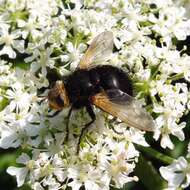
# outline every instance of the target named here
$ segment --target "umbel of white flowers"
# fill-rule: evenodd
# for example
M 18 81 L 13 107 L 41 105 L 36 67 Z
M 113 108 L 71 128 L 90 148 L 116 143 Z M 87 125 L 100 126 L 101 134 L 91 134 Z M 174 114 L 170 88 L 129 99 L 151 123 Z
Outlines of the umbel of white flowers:
M 170 138 L 174 135 L 177 140 L 184 141 L 185 137 L 183 130 L 186 126 L 186 122 L 181 122 L 180 118 L 189 111 L 190 107 L 188 84 L 190 80 L 190 57 L 185 48 L 178 49 L 176 42 L 185 40 L 190 33 L 190 20 L 185 17 L 185 9 L 170 0 L 131 1 L 123 0 L 86 0 L 82 1 L 74 0 L 63 1 L 59 0 L 45 0 L 41 1 L 25 0 L 0 0 L 0 24 L 0 139 L 0 147 L 5 149 L 12 148 L 19 148 L 23 151 L 16 161 L 20 167 L 11 166 L 6 170 L 10 174 L 16 176 L 18 188 L 27 182 L 33 190 L 46 189 L 53 190 L 63 189 L 69 186 L 74 190 L 78 190 L 82 185 L 87 190 L 108 190 L 111 186 L 122 188 L 125 183 L 138 180 L 138 176 L 133 176 L 133 172 L 136 166 L 140 153 L 134 145 L 149 146 L 144 137 L 145 132 L 132 128 L 128 128 L 126 123 L 112 122 L 112 117 L 107 115 L 98 109 L 95 110 L 97 118 L 91 130 L 86 134 L 81 143 L 81 149 L 78 155 L 75 154 L 76 146 L 82 125 L 88 121 L 88 116 L 84 110 L 73 113 L 70 125 L 70 134 L 68 143 L 64 143 L 66 117 L 68 110 L 64 109 L 60 114 L 52 118 L 47 117 L 49 108 L 47 102 L 39 103 L 38 97 L 40 89 L 49 87 L 49 82 L 47 77 L 48 69 L 55 69 L 62 75 L 67 75 L 76 69 L 79 62 L 86 49 L 95 36 L 106 30 L 112 31 L 114 38 L 114 51 L 106 64 L 124 68 L 128 72 L 132 79 L 137 92 L 136 97 L 154 117 L 156 128 L 151 138 L 159 142 L 162 148 L 174 149 L 175 145 Z M 168 182 L 168 188 L 188 187 L 189 183 L 189 174 L 187 157 L 183 156 L 175 160 L 172 165 L 160 168 L 160 173 Z M 112 128 L 121 133 L 117 135 Z M 48 94 L 45 90 L 44 95 Z

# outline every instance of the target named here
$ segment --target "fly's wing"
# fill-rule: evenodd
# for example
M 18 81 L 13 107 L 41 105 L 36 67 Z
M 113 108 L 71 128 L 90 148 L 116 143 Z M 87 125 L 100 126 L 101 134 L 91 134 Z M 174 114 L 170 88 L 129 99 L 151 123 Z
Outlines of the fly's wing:
M 112 32 L 108 31 L 106 31 L 102 33 L 95 37 L 91 44 L 83 56 L 79 64 L 79 68 L 82 69 L 89 68 L 92 63 L 96 64 L 97 63 L 106 61 L 112 52 L 113 48 L 113 36 Z
M 152 118 L 150 114 L 142 107 L 141 106 L 139 102 L 132 97 L 125 93 L 117 89 L 113 89 L 115 90 L 108 90 L 98 94 L 92 97 L 93 104 L 100 108 L 104 111 L 111 114 L 112 115 L 119 118 L 122 121 L 129 125 L 129 127 L 134 127 L 144 131 L 154 131 L 154 123 Z

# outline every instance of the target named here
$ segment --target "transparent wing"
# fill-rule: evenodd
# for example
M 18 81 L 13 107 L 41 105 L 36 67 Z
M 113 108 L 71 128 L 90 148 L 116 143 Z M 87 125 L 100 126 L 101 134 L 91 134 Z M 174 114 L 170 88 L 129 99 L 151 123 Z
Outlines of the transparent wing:
M 79 64 L 79 68 L 81 69 L 90 67 L 90 66 L 93 62 L 94 64 L 106 61 L 109 57 L 112 52 L 113 48 L 113 36 L 112 32 L 108 31 L 105 31 L 94 38 L 94 39 L 85 53 L 82 58 Z
M 132 97 L 125 93 L 117 89 L 113 89 L 115 90 L 108 90 L 104 92 L 100 93 L 92 97 L 93 104 L 100 108 L 104 111 L 109 113 L 114 116 L 119 118 L 119 119 L 127 124 L 131 127 L 137 128 L 144 131 L 154 131 L 154 122 L 150 114 L 141 106 L 139 102 Z

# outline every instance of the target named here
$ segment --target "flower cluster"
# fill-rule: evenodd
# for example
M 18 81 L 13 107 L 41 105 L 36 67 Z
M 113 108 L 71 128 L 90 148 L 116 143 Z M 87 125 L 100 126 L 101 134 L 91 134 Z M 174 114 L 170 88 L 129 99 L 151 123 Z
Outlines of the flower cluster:
M 186 126 L 186 122 L 180 119 L 190 111 L 190 93 L 188 87 L 190 80 L 190 57 L 186 47 L 179 48 L 178 42 L 185 40 L 190 33 L 190 21 L 185 16 L 185 9 L 178 6 L 170 0 L 136 0 L 132 1 L 122 0 L 81 0 L 45 0 L 41 1 L 29 0 L 0 0 L 0 115 L 0 147 L 5 149 L 12 148 L 19 148 L 24 151 L 17 160 L 21 167 L 9 167 L 6 172 L 16 176 L 18 186 L 28 183 L 33 189 L 40 190 L 46 189 L 53 190 L 63 189 L 69 186 L 76 190 L 83 186 L 88 190 L 107 190 L 112 186 L 120 188 L 126 183 L 138 180 L 138 176 L 133 175 L 140 153 L 134 145 L 149 146 L 144 137 L 145 133 L 137 129 L 129 128 L 124 123 L 112 122 L 111 118 L 98 109 L 95 110 L 97 119 L 81 142 L 80 154 L 76 154 L 76 147 L 82 126 L 89 118 L 84 110 L 73 113 L 68 142 L 64 142 L 66 118 L 68 110 L 64 109 L 61 113 L 52 118 L 48 117 L 49 109 L 47 101 L 41 102 L 38 97 L 41 93 L 47 94 L 47 90 L 42 93 L 42 89 L 47 89 L 49 85 L 48 75 L 49 71 L 54 69 L 62 75 L 67 75 L 74 71 L 86 49 L 94 37 L 106 30 L 112 31 L 114 36 L 114 50 L 108 63 L 127 70 L 133 82 L 137 93 L 137 97 L 152 115 L 155 121 L 155 130 L 151 137 L 160 142 L 161 147 L 173 149 L 175 145 L 171 139 L 173 135 L 182 142 L 186 139 L 183 130 Z M 171 168 L 160 168 L 161 173 L 167 180 L 165 171 Z M 182 156 L 170 167 L 172 168 L 179 162 L 185 162 Z M 116 133 L 112 128 L 116 128 L 121 134 Z M 180 185 L 182 181 L 174 188 Z
M 168 189 L 173 190 L 174 190 L 180 187 L 183 188 L 187 188 L 190 184 L 190 166 L 189 162 L 190 154 L 190 142 L 188 145 L 188 154 L 184 157 L 185 156 L 181 156 L 177 159 L 173 161 L 173 163 L 168 166 L 164 167 L 163 165 L 160 169 L 160 172 L 163 178 L 168 181 Z

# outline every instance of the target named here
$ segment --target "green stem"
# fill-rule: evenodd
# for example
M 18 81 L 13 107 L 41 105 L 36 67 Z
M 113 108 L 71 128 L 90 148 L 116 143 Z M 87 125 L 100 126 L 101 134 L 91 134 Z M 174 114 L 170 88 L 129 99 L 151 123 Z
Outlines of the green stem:
M 159 71 L 159 69 L 160 63 L 155 67 L 153 68 L 155 68 L 152 74 L 151 78 L 153 81 Z
M 182 73 L 178 74 L 177 74 L 168 78 L 168 79 L 173 81 L 178 80 L 184 77 L 184 74 Z
M 165 163 L 166 164 L 171 164 L 174 160 L 174 159 L 162 153 L 161 153 L 154 149 L 150 147 L 145 147 L 138 145 L 137 144 L 137 149 L 140 151 L 153 158 L 161 161 Z

